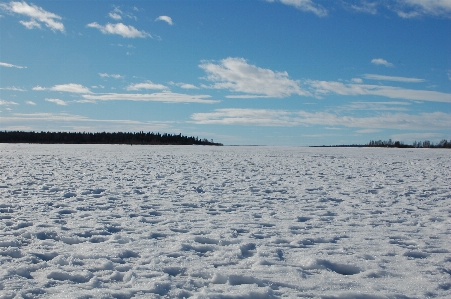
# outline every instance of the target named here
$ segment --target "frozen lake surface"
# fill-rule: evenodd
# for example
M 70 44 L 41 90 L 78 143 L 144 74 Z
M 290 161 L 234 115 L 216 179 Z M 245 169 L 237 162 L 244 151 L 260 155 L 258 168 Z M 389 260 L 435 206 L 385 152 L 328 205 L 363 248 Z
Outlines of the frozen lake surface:
M 320 298 L 451 298 L 451 151 L 438 149 L 406 149 L 166 146 L 0 144 L 0 298 Z

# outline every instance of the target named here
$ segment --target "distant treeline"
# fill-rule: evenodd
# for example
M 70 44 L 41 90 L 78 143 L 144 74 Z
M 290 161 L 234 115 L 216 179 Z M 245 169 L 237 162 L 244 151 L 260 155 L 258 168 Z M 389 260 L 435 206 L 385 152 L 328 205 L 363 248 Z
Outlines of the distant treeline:
M 376 141 L 372 140 L 367 144 L 363 144 L 341 145 L 333 145 L 325 146 L 327 145 L 319 146 L 310 146 L 313 147 L 379 147 L 402 148 L 451 148 L 451 141 L 443 140 L 436 144 L 429 141 L 416 141 L 411 144 L 406 144 L 401 141 L 393 141 L 390 139 L 387 141 L 378 140 Z
M 372 140 L 366 145 L 364 146 L 371 147 L 383 147 L 404 148 L 451 148 L 451 139 L 449 142 L 445 139 L 436 144 L 433 143 L 427 140 L 425 141 L 414 141 L 413 144 L 409 145 L 410 144 L 404 144 L 403 142 L 399 141 L 392 141 L 390 138 L 388 141 L 384 141 L 380 140 L 376 141 Z
M 129 144 L 152 145 L 209 145 L 222 146 L 222 144 L 213 142 L 213 140 L 201 139 L 197 137 L 188 137 L 180 134 L 176 135 L 175 134 L 145 133 L 141 131 L 137 133 L 117 132 L 112 133 L 106 132 L 91 133 L 83 132 L 42 132 L 6 131 L 0 131 L 0 143 L 31 143 L 54 144 Z
M 352 144 L 346 145 L 348 144 L 343 144 L 341 145 L 329 145 L 313 146 L 309 146 L 312 147 L 366 147 L 366 145 L 356 144 Z

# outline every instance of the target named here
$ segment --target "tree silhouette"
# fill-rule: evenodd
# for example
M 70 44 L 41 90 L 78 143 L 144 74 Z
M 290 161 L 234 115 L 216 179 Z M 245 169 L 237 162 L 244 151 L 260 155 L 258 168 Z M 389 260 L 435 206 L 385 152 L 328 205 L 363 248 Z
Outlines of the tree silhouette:
M 144 133 L 143 131 L 135 133 L 113 132 L 115 133 L 100 132 L 96 133 L 76 132 L 42 132 L 6 131 L 0 131 L 0 143 L 32 143 L 55 144 L 131 144 L 154 145 L 210 145 L 221 146 L 221 143 L 217 143 L 196 137 L 183 136 L 181 133 L 177 135 L 164 133 L 163 135 L 159 133 Z

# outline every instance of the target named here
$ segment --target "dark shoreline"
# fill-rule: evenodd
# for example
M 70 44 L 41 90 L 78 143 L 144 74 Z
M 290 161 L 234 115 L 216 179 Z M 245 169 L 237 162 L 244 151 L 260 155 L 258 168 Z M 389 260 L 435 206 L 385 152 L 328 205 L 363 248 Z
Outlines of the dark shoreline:
M 0 131 L 0 143 L 25 143 L 48 144 L 117 144 L 140 145 L 201 145 L 222 146 L 223 144 L 214 142 L 213 140 L 201 139 L 194 137 L 183 136 L 182 134 L 168 134 L 138 132 L 133 133 L 127 132 L 113 132 L 115 133 L 101 132 L 92 133 L 84 132 L 43 132 L 5 131 Z

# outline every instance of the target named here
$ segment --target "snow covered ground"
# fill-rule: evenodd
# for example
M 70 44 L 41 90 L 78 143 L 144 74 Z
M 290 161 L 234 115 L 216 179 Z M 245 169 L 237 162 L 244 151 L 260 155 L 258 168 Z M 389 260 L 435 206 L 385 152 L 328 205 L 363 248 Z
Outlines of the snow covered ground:
M 52 145 L 0 144 L 0 298 L 333 298 L 451 298 L 451 151 L 437 149 L 321 148 L 86 145 Z

